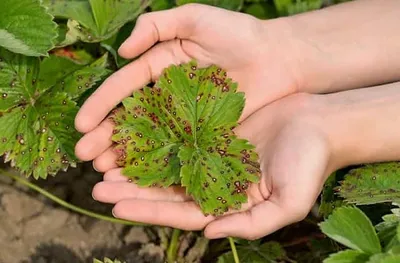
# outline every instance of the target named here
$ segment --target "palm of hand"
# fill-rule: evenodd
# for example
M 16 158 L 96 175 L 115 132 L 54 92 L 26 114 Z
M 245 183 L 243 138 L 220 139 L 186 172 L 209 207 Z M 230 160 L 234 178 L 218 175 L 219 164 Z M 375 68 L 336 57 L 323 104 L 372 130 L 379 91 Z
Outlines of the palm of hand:
M 244 205 L 242 212 L 233 211 L 228 215 L 218 218 L 204 216 L 196 204 L 186 195 L 183 188 L 174 186 L 167 189 L 147 188 L 141 188 L 127 181 L 128 179 L 120 174 L 121 169 L 116 168 L 112 158 L 100 159 L 109 170 L 104 177 L 104 181 L 95 186 L 93 193 L 94 198 L 100 201 L 116 204 L 113 211 L 115 216 L 126 219 L 147 223 L 170 226 L 188 230 L 196 230 L 205 228 L 206 237 L 213 238 L 232 236 L 254 239 L 270 233 L 286 225 L 299 220 L 305 217 L 316 199 L 326 176 L 331 171 L 327 170 L 329 158 L 326 141 L 321 131 L 302 125 L 308 123 L 292 121 L 294 113 L 305 112 L 307 101 L 302 94 L 290 96 L 262 109 L 245 121 L 236 131 L 240 137 L 247 138 L 255 144 L 259 153 L 263 172 L 260 184 L 253 184 L 247 192 L 249 197 L 248 203 Z

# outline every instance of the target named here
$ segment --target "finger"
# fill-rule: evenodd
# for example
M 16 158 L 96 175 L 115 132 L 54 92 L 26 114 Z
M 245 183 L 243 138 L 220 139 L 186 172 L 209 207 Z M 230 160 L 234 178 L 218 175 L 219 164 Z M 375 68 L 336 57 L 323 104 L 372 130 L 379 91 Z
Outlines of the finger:
M 172 41 L 164 42 L 159 44 L 150 50 L 140 58 L 129 64 L 112 75 L 89 97 L 81 108 L 77 115 L 75 122 L 76 129 L 81 132 L 86 133 L 94 129 L 116 105 L 123 99 L 132 95 L 133 91 L 141 88 L 152 80 L 157 78 L 165 68 L 172 64 L 180 64 L 191 60 L 183 51 L 178 40 Z
M 181 203 L 174 202 L 139 200 L 122 200 L 116 204 L 113 210 L 113 213 L 116 217 L 128 220 L 150 224 L 167 226 L 185 230 L 201 230 L 210 222 L 214 219 L 212 216 L 204 216 L 201 210 L 195 203 L 190 201 Z
M 196 25 L 196 22 L 205 10 L 204 11 L 204 6 L 194 5 L 187 5 L 168 10 L 144 14 L 138 18 L 134 29 L 131 35 L 121 46 L 118 52 L 122 57 L 130 59 L 138 56 L 150 48 L 158 42 L 176 39 L 174 38 L 183 39 L 188 39 L 191 35 Z
M 174 186 L 167 188 L 154 188 L 140 187 L 134 183 L 126 182 L 118 182 L 109 181 L 105 182 L 101 182 L 95 185 L 92 192 L 93 197 L 97 200 L 106 203 L 116 203 L 122 200 L 127 199 L 136 199 L 156 201 L 181 202 L 190 200 L 186 195 L 184 189 L 178 186 Z
M 122 168 L 115 168 L 117 169 L 112 169 L 107 171 L 104 175 L 103 177 L 103 181 L 114 181 L 119 182 L 117 181 L 124 182 L 128 182 L 129 180 L 129 178 L 123 175 L 122 174 Z
M 117 163 L 116 162 L 118 158 L 118 155 L 114 152 L 113 148 L 109 148 L 103 153 L 95 159 L 94 158 L 93 165 L 94 169 L 99 172 L 107 172 L 107 171 L 118 167 Z
M 83 136 L 77 144 L 75 148 L 75 153 L 78 158 L 83 161 L 87 161 L 92 160 L 97 156 L 104 152 L 108 148 L 113 144 L 111 138 L 114 125 L 111 120 L 107 119 L 100 124 L 97 128 Z
M 307 214 L 308 210 L 292 211 L 287 209 L 272 201 L 268 200 L 247 211 L 229 215 L 212 222 L 205 228 L 205 236 L 210 239 L 228 237 L 235 237 L 253 240 L 260 238 L 277 230 L 289 224 L 302 220 Z

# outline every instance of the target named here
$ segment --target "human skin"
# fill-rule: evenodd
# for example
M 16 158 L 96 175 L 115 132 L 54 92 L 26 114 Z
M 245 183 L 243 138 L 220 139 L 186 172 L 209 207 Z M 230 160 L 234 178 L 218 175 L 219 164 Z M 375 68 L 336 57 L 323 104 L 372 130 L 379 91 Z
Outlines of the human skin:
M 104 176 L 104 182 L 99 183 L 94 187 L 93 196 L 98 201 L 116 204 L 113 210 L 114 215 L 120 218 L 153 224 L 164 225 L 189 230 L 199 230 L 205 228 L 205 236 L 209 238 L 218 238 L 232 236 L 250 239 L 256 239 L 271 233 L 284 226 L 303 219 L 307 215 L 319 194 L 327 177 L 335 170 L 353 164 L 398 160 L 400 156 L 400 102 L 400 82 L 370 88 L 360 89 L 325 95 L 317 95 L 302 93 L 293 94 L 269 104 L 245 120 L 235 131 L 239 136 L 247 139 L 254 144 L 259 155 L 262 173 L 260 183 L 251 185 L 247 193 L 249 198 L 242 211 L 217 218 L 203 215 L 200 209 L 185 193 L 184 189 L 176 186 L 165 189 L 157 188 L 142 188 L 130 182 L 120 172 L 122 168 L 116 168 L 114 160 L 109 158 L 106 164 L 110 169 Z
M 265 21 L 258 20 L 247 15 L 199 5 L 189 5 L 171 10 L 146 14 L 140 18 L 132 35 L 120 49 L 120 54 L 127 58 L 133 58 L 145 52 L 141 57 L 113 75 L 93 94 L 83 106 L 76 119 L 76 128 L 86 134 L 76 147 L 76 155 L 83 160 L 94 160 L 96 170 L 106 172 L 104 185 L 110 188 L 95 187 L 93 196 L 100 201 L 116 203 L 114 210 L 116 216 L 148 223 L 167 225 L 185 229 L 201 229 L 209 223 L 205 231 L 207 237 L 214 238 L 229 235 L 252 239 L 270 233 L 287 224 L 301 219 L 311 206 L 319 192 L 327 174 L 340 165 L 331 165 L 327 156 L 341 151 L 342 142 L 351 145 L 352 141 L 348 139 L 337 143 L 338 150 L 325 152 L 330 148 L 325 145 L 328 141 L 318 127 L 305 131 L 301 126 L 314 127 L 323 123 L 309 123 L 298 126 L 284 122 L 290 116 L 294 116 L 288 123 L 301 123 L 301 109 L 308 108 L 316 95 L 287 95 L 301 92 L 324 93 L 394 81 L 400 79 L 400 36 L 397 31 L 400 20 L 397 11 L 400 7 L 400 2 L 395 0 L 363 0 L 297 16 Z M 195 58 L 201 66 L 216 64 L 224 68 L 246 94 L 246 106 L 241 120 L 245 120 L 237 132 L 253 141 L 257 146 L 268 143 L 268 149 L 276 149 L 263 154 L 260 149 L 261 160 L 287 164 L 289 160 L 303 160 L 305 173 L 319 174 L 318 180 L 314 177 L 298 178 L 291 173 L 276 182 L 270 182 L 274 187 L 268 190 L 266 182 L 275 177 L 268 172 L 259 185 L 254 185 L 250 191 L 250 201 L 246 208 L 251 210 L 226 217 L 227 223 L 234 222 L 241 224 L 241 220 L 250 220 L 255 228 L 243 227 L 235 233 L 224 227 L 223 219 L 204 218 L 199 210 L 183 193 L 182 189 L 176 187 L 163 191 L 159 189 L 142 189 L 126 182 L 126 178 L 120 175 L 120 169 L 115 169 L 115 155 L 111 148 L 112 124 L 108 121 L 101 121 L 115 105 L 134 90 L 157 78 L 161 71 L 170 64 L 178 64 Z M 242 132 L 252 119 L 255 123 L 268 122 L 271 118 L 270 125 L 259 128 L 264 142 L 259 142 Z M 280 112 L 287 112 L 288 116 L 275 112 L 282 120 L 271 117 L 272 105 L 283 105 Z M 278 151 L 286 141 L 291 142 L 290 153 Z M 280 192 L 297 193 L 296 198 L 280 198 Z M 303 167 L 298 167 L 291 172 L 298 173 Z M 276 138 L 272 141 L 267 139 L 275 134 Z M 289 125 L 295 130 L 295 134 L 289 130 Z M 307 142 L 299 139 L 303 137 L 308 138 Z M 162 42 L 152 47 L 158 41 Z

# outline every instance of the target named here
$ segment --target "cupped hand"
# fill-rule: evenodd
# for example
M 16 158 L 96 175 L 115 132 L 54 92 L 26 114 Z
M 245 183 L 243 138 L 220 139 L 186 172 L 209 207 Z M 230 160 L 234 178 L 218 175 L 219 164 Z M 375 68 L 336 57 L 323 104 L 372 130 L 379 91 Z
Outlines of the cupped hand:
M 263 21 L 248 15 L 205 5 L 191 4 L 169 10 L 145 14 L 140 16 L 131 35 L 119 49 L 119 54 L 126 58 L 140 57 L 115 73 L 105 81 L 85 103 L 79 112 L 76 119 L 76 128 L 83 133 L 91 132 L 102 138 L 104 129 L 109 127 L 108 123 L 100 124 L 112 109 L 124 98 L 130 96 L 132 92 L 157 79 L 163 69 L 172 64 L 180 64 L 195 59 L 201 67 L 215 64 L 225 69 L 230 77 L 239 83 L 239 90 L 245 91 L 247 102 L 242 116 L 242 120 L 266 104 L 296 91 L 300 80 L 296 66 L 293 48 L 289 48 L 288 39 L 284 34 L 288 27 L 282 19 Z M 84 138 L 78 145 L 76 151 L 78 158 L 86 161 L 95 158 L 95 153 L 105 145 L 88 144 Z
M 315 95 L 309 95 L 297 93 L 272 103 L 258 111 L 243 122 L 235 131 L 240 137 L 247 138 L 255 145 L 260 157 L 262 176 L 259 184 L 252 184 L 247 191 L 249 198 L 242 211 L 232 211 L 228 215 L 216 218 L 211 216 L 204 216 L 199 208 L 185 192 L 183 188 L 176 186 L 165 188 L 142 188 L 127 180 L 129 179 L 121 175 L 121 169 L 116 167 L 115 162 L 117 156 L 110 150 L 99 156 L 95 161 L 95 166 L 107 171 L 104 176 L 104 181 L 96 185 L 93 191 L 93 197 L 98 201 L 115 204 L 113 212 L 116 217 L 145 223 L 168 226 L 188 230 L 196 230 L 205 229 L 205 235 L 209 238 L 217 238 L 232 236 L 250 239 L 255 239 L 261 237 L 289 224 L 303 219 L 308 213 L 319 193 L 327 176 L 333 171 L 328 135 L 321 128 L 318 107 L 319 103 Z M 105 141 L 111 135 L 111 131 L 108 136 L 101 136 Z M 95 142 L 99 138 L 91 137 Z

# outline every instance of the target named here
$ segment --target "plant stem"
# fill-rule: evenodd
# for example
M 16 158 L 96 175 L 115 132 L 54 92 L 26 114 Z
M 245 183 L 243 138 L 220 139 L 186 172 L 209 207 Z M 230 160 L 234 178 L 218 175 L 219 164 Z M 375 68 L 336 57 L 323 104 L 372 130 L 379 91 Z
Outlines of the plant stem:
M 73 205 L 59 198 L 38 186 L 32 183 L 27 180 L 6 171 L 0 170 L 1 174 L 11 178 L 21 184 L 26 186 L 35 191 L 64 207 L 78 213 L 94 218 L 115 223 L 123 224 L 128 225 L 143 225 L 143 224 L 125 220 L 119 219 L 104 215 L 89 211 L 79 207 Z
M 182 231 L 178 229 L 174 229 L 172 233 L 171 240 L 168 248 L 167 255 L 168 263 L 174 263 L 176 262 L 178 246 L 178 243 L 181 232 Z
M 234 260 L 235 263 L 240 263 L 240 262 L 237 251 L 234 241 L 232 237 L 228 237 L 230 244 Z

